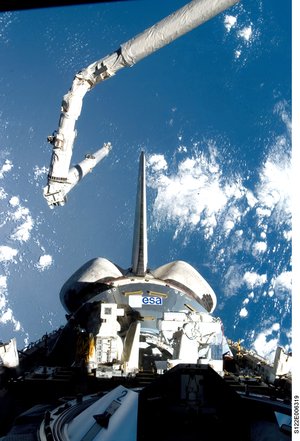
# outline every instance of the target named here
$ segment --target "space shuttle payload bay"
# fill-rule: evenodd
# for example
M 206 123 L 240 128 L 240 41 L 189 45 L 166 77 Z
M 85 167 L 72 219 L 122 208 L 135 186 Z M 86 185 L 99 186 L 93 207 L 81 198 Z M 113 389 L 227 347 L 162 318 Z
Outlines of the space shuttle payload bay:
M 88 362 L 89 368 L 95 369 L 98 376 L 114 376 L 124 372 L 132 374 L 141 370 L 141 341 L 148 347 L 150 341 L 152 347 L 164 347 L 164 355 L 157 358 L 170 366 L 184 360 L 196 363 L 199 358 L 199 345 L 202 346 L 202 359 L 210 362 L 222 375 L 222 353 L 229 350 L 223 337 L 221 320 L 210 316 L 216 306 L 216 295 L 204 278 L 188 263 L 181 261 L 171 262 L 153 270 L 148 267 L 146 197 L 146 174 L 145 155 L 142 151 L 140 159 L 132 253 L 132 264 L 130 268 L 124 269 L 105 258 L 98 257 L 87 262 L 69 278 L 62 288 L 60 296 L 63 305 L 69 315 L 70 328 L 79 322 L 83 332 L 92 337 L 92 350 Z M 190 338 L 180 334 L 174 339 L 174 331 L 184 327 L 189 328 L 194 337 Z M 116 348 L 110 355 L 100 349 L 104 347 L 103 338 L 110 347 Z M 96 364 L 99 358 L 106 361 L 100 366 Z M 110 324 L 106 331 L 102 321 Z M 214 355 L 211 351 L 211 344 L 214 344 Z M 128 363 L 129 359 L 134 359 L 135 363 Z M 59 346 L 64 347 L 63 338 Z M 113 367 L 108 364 L 115 360 Z M 108 314 L 114 309 L 111 318 Z M 111 332 L 109 336 L 102 333 Z M 194 340 L 192 345 L 188 340 Z

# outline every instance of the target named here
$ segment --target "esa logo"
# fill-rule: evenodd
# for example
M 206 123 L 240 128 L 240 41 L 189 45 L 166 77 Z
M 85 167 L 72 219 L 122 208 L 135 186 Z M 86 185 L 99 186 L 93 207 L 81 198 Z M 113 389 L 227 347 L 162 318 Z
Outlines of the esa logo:
M 153 296 L 144 296 L 143 298 L 142 296 L 142 301 L 143 305 L 162 305 L 163 302 L 161 297 Z

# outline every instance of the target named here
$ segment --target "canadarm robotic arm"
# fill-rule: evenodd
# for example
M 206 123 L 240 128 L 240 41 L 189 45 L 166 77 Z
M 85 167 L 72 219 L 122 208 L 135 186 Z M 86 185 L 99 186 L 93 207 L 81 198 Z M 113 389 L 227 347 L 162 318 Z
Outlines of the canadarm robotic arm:
M 180 9 L 122 45 L 117 51 L 92 64 L 76 74 L 69 92 L 63 97 L 58 130 L 53 135 L 48 137 L 48 141 L 53 145 L 53 149 L 48 176 L 48 184 L 43 191 L 49 206 L 64 205 L 67 192 L 72 188 L 69 184 L 69 171 L 73 147 L 76 136 L 75 124 L 80 115 L 85 94 L 97 84 L 111 77 L 124 67 L 133 65 L 142 59 L 200 25 L 239 1 L 237 0 L 194 0 Z M 104 157 L 109 151 L 106 145 L 102 151 Z

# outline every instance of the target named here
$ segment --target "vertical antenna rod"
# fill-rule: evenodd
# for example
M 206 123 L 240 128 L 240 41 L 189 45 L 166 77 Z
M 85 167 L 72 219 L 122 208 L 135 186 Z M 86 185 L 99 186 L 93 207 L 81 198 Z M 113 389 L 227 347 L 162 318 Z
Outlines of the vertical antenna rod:
M 146 178 L 145 155 L 143 151 L 142 151 L 140 156 L 139 171 L 137 191 L 136 204 L 135 217 L 134 230 L 132 254 L 132 271 L 133 275 L 142 276 L 146 274 L 148 261 L 147 240 L 147 224 L 146 201 Z

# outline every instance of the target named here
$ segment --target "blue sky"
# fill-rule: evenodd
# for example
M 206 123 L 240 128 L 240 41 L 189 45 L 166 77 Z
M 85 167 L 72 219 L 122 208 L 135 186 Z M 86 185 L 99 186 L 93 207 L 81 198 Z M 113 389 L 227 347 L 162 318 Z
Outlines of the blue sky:
M 1 265 L 0 330 L 3 340 L 16 336 L 21 345 L 64 323 L 64 312 L 59 302 L 59 291 L 65 280 L 88 259 L 98 256 L 106 257 L 126 268 L 130 266 L 132 225 L 139 151 L 145 150 L 148 163 L 149 266 L 154 268 L 173 260 L 183 259 L 197 268 L 215 289 L 218 299 L 217 313 L 223 320 L 229 338 L 243 338 L 248 345 L 269 355 L 278 342 L 289 348 L 291 343 L 291 80 L 291 4 L 259 0 L 240 3 L 129 69 L 123 69 L 113 78 L 96 87 L 85 97 L 72 159 L 74 164 L 109 140 L 113 147 L 109 156 L 71 192 L 67 206 L 50 211 L 42 195 L 51 154 L 46 138 L 57 128 L 61 99 L 68 90 L 76 72 L 117 49 L 119 45 L 186 3 L 181 0 L 140 0 L 93 5 L 7 13 L 0 15 L 0 57 L 1 61 L 0 84 L 0 202 L 1 206 L 0 253 Z

